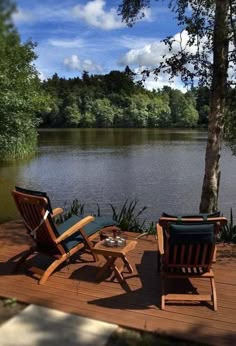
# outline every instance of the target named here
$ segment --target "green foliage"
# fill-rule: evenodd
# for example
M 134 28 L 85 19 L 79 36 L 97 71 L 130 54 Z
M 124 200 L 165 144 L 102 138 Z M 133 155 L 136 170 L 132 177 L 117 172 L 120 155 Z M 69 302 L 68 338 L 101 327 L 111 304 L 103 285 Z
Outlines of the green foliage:
M 37 144 L 37 128 L 39 121 L 37 114 L 43 110 L 47 99 L 41 91 L 41 85 L 35 67 L 32 63 L 36 56 L 34 52 L 35 45 L 30 41 L 23 44 L 20 42 L 20 38 L 11 21 L 12 12 L 14 8 L 9 1 L 2 1 L 0 5 L 0 76 L 0 152 L 1 160 L 9 160 L 24 157 L 35 152 Z
M 128 329 L 120 329 L 114 332 L 111 336 L 108 341 L 107 346 L 164 346 L 203 346 L 203 344 L 188 341 L 184 341 L 180 339 L 172 338 L 154 333 L 147 332 Z
M 113 125 L 115 110 L 110 101 L 110 100 L 104 97 L 104 98 L 95 100 L 93 106 L 93 114 L 95 115 L 96 121 L 96 127 L 101 128 L 108 127 L 112 127 Z
M 171 111 L 171 125 L 175 127 L 194 127 L 197 125 L 199 116 L 198 117 L 198 112 L 196 109 L 196 105 L 194 97 L 191 92 L 184 94 L 179 90 L 172 89 L 169 87 L 164 87 L 164 92 L 168 95 L 169 99 L 169 104 Z
M 156 223 L 155 223 L 152 221 L 149 225 L 147 229 L 146 228 L 146 233 L 152 235 L 156 235 Z
M 236 244 L 236 225 L 234 225 L 232 208 L 231 207 L 230 216 L 230 220 L 227 224 L 223 226 L 220 232 L 218 237 L 219 241 L 226 243 L 232 243 Z
M 72 104 L 65 107 L 65 126 L 70 127 L 78 127 L 81 121 L 81 113 L 79 108 L 77 104 L 76 103 L 72 103 Z
M 127 199 L 119 211 L 111 204 L 110 205 L 112 209 L 113 215 L 113 219 L 118 222 L 121 229 L 121 230 L 125 231 L 138 232 L 142 232 L 145 224 L 145 219 L 144 221 L 140 221 L 140 217 L 147 208 L 146 206 L 145 206 L 137 211 L 137 207 L 138 201 L 134 200 L 133 200 L 129 202 L 128 199 Z
M 73 200 L 71 205 L 68 208 L 65 203 L 64 208 L 65 212 L 57 217 L 56 222 L 57 223 L 61 224 L 62 223 L 68 219 L 72 216 L 75 215 L 79 216 L 84 214 L 84 212 L 85 204 L 81 204 L 78 200 L 79 199 L 74 199 L 76 200 Z
M 3 305 L 6 306 L 10 306 L 12 307 L 16 305 L 17 303 L 17 299 L 15 298 L 7 298 L 3 300 Z
M 185 84 L 196 84 L 210 86 L 213 76 L 212 54 L 218 54 L 214 46 L 214 38 L 219 49 L 220 35 L 225 35 L 223 40 L 225 48 L 225 53 L 220 55 L 221 65 L 224 64 L 224 58 L 227 68 L 230 63 L 230 72 L 228 75 L 228 82 L 234 84 L 235 80 L 235 67 L 236 61 L 235 48 L 236 42 L 235 37 L 236 27 L 235 22 L 236 4 L 236 0 L 225 1 L 219 0 L 168 0 L 167 3 L 181 29 L 181 35 L 168 36 L 163 40 L 168 48 L 167 53 L 156 67 L 143 71 L 144 77 L 149 75 L 151 70 L 157 77 L 161 73 L 167 73 L 170 79 L 178 75 Z M 151 7 L 153 2 L 149 0 L 120 0 L 118 8 L 118 13 L 122 19 L 128 26 L 132 27 L 139 18 L 145 16 L 145 8 Z M 217 25 L 215 25 L 215 21 L 219 19 L 219 22 L 224 22 L 224 15 L 227 24 L 225 32 L 221 33 Z M 161 0 L 155 0 L 161 3 Z M 230 48 L 228 51 L 227 44 Z
M 196 101 L 196 108 L 198 112 L 199 116 L 199 124 L 206 126 L 208 122 L 208 118 L 210 110 L 210 89 L 207 87 L 200 87 L 198 88 L 192 88 L 191 92 L 194 97 Z
M 169 127 L 171 124 L 171 110 L 169 104 L 169 98 L 165 98 L 165 94 L 159 92 L 158 97 L 154 93 L 153 97 L 149 103 L 147 107 L 148 107 L 148 127 Z
M 138 201 L 134 200 L 129 202 L 127 199 L 119 211 L 111 204 L 110 204 L 112 211 L 112 216 L 115 221 L 119 222 L 120 229 L 124 231 L 128 231 L 140 233 L 144 233 L 148 235 L 155 235 L 156 233 L 155 223 L 151 222 L 147 227 L 145 221 L 140 220 L 140 217 L 148 207 L 142 207 L 141 209 L 137 210 L 138 205 Z M 84 215 L 85 211 L 85 204 L 79 203 L 78 199 L 74 199 L 69 207 L 67 207 L 65 202 L 64 208 L 65 212 L 61 215 L 56 218 L 56 223 L 61 224 L 72 216 L 75 215 Z M 97 204 L 97 212 L 92 211 L 91 210 L 89 214 L 97 217 L 101 216 L 101 209 L 99 204 Z
M 112 127 L 143 128 L 152 127 L 195 127 L 198 122 L 198 110 L 196 105 L 198 101 L 198 96 L 197 92 L 189 92 L 185 94 L 180 91 L 166 87 L 161 91 L 149 91 L 134 82 L 131 71 L 127 67 L 124 72 L 112 71 L 106 75 L 90 75 L 87 73 L 83 75 L 82 80 L 78 77 L 67 80 L 63 78 L 59 78 L 57 74 L 47 81 L 43 82 L 44 89 L 49 95 L 48 107 L 46 112 L 42 114 L 43 126 L 56 127 L 97 127 L 101 128 Z
M 226 103 L 226 111 L 224 125 L 225 131 L 224 136 L 227 141 L 226 144 L 231 148 L 233 155 L 236 155 L 236 92 L 235 88 L 228 88 L 227 98 Z

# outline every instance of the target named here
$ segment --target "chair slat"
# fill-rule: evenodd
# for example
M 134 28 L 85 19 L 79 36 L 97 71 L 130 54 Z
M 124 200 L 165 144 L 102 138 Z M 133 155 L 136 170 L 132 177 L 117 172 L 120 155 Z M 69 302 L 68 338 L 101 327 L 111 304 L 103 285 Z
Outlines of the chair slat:
M 201 266 L 206 266 L 207 262 L 206 264 L 207 256 L 207 252 L 209 248 L 209 244 L 204 244 L 203 246 L 203 250 L 201 256 Z
M 175 264 L 177 260 L 177 256 L 178 246 L 176 245 L 174 246 L 173 257 L 173 262 L 171 263 Z
M 217 309 L 217 301 L 214 278 L 214 274 L 211 268 L 215 249 L 215 242 L 216 236 L 223 225 L 227 224 L 227 219 L 223 217 L 217 217 L 205 219 L 197 218 L 191 218 L 179 220 L 179 218 L 173 217 L 162 217 L 159 221 L 158 228 L 160 234 L 160 227 L 162 227 L 162 233 L 164 236 L 164 253 L 162 253 L 162 263 L 164 263 L 161 269 L 161 276 L 162 280 L 161 291 L 161 308 L 165 310 L 165 301 L 168 300 L 212 300 L 215 312 Z M 212 296 L 184 294 L 178 295 L 172 295 L 166 294 L 165 283 L 165 279 L 170 278 L 192 278 L 190 277 L 207 278 L 211 280 Z
M 179 246 L 181 247 L 180 262 L 180 264 L 184 264 L 185 250 L 186 246 L 184 245 Z
M 197 244 L 196 247 L 196 252 L 195 256 L 194 263 L 196 266 L 199 264 L 199 258 L 201 245 L 199 244 Z
M 187 264 L 190 265 L 191 263 L 192 255 L 193 245 L 190 244 L 188 248 L 188 249 Z
M 68 228 L 61 230 L 61 235 L 58 234 L 58 230 L 54 224 L 52 219 L 53 211 L 52 211 L 49 199 L 46 193 L 38 191 L 32 191 L 16 187 L 12 192 L 16 205 L 25 223 L 27 230 L 34 239 L 34 242 L 26 254 L 22 255 L 17 263 L 17 267 L 24 262 L 34 253 L 42 253 L 52 258 L 53 260 L 44 272 L 40 280 L 40 284 L 44 284 L 52 273 L 71 256 L 83 248 L 86 247 L 91 250 L 91 254 L 96 262 L 98 260 L 97 255 L 92 252 L 93 247 L 91 242 L 98 234 L 100 230 L 106 227 L 105 225 L 99 229 L 94 227 L 94 232 L 88 235 L 80 229 L 78 231 L 78 226 L 85 226 L 93 221 L 94 217 L 87 217 L 82 220 L 74 219 L 72 217 L 72 223 L 68 224 Z M 80 237 L 75 237 L 80 230 Z M 75 235 L 71 242 L 70 241 L 74 234 Z

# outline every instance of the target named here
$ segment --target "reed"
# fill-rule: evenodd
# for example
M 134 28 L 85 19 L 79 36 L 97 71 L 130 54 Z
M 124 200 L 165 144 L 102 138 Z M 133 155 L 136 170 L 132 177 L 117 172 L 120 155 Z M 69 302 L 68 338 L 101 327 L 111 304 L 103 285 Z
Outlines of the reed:
M 232 208 L 231 207 L 230 214 L 230 219 L 228 223 L 222 227 L 221 231 L 219 232 L 218 239 L 221 242 L 228 243 L 232 243 L 236 244 L 236 225 L 234 225 L 233 214 Z
M 110 204 L 113 214 L 113 219 L 119 223 L 120 228 L 124 231 L 139 232 L 143 232 L 145 225 L 146 220 L 141 221 L 140 217 L 144 212 L 147 208 L 146 206 L 142 207 L 141 209 L 137 210 L 138 205 L 138 201 L 136 200 L 132 200 L 129 202 L 128 198 L 118 212 L 117 209 L 114 205 Z
M 128 198 L 119 209 L 112 204 L 109 204 L 111 208 L 112 212 L 112 218 L 119 223 L 119 226 L 123 232 L 124 231 L 134 232 L 146 234 L 155 234 L 156 232 L 155 225 L 154 221 L 147 224 L 146 219 L 143 218 L 143 214 L 147 208 L 146 206 L 139 208 L 137 200 L 133 200 L 129 201 Z M 76 215 L 80 216 L 85 214 L 85 203 L 80 203 L 78 199 L 74 199 L 69 207 L 65 202 L 64 207 L 65 212 L 61 215 L 56 218 L 56 223 L 60 224 L 70 218 L 71 216 Z M 100 205 L 97 202 L 97 211 L 88 213 L 96 217 L 102 216 Z

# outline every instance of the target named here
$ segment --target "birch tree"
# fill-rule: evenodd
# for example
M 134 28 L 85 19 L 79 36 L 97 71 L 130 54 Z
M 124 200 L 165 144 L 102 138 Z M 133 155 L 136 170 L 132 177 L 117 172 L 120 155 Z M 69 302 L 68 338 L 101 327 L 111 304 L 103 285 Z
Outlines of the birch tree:
M 163 2 L 168 3 L 169 8 L 173 11 L 181 29 L 179 35 L 172 37 L 170 36 L 163 40 L 168 47 L 171 54 L 166 55 L 161 63 L 154 70 L 146 69 L 142 71 L 145 78 L 152 72 L 157 75 L 161 72 L 167 73 L 172 77 L 179 75 L 184 83 L 198 84 L 202 86 L 209 86 L 211 90 L 208 121 L 208 135 L 205 158 L 205 169 L 200 206 L 200 212 L 212 212 L 217 210 L 218 198 L 220 179 L 220 160 L 223 135 L 226 93 L 227 85 L 234 82 L 235 78 L 236 52 L 236 0 L 164 0 Z M 145 16 L 145 9 L 151 6 L 154 1 L 148 0 L 123 0 L 118 9 L 118 13 L 122 16 L 122 20 L 126 22 L 129 27 L 135 24 L 136 20 Z

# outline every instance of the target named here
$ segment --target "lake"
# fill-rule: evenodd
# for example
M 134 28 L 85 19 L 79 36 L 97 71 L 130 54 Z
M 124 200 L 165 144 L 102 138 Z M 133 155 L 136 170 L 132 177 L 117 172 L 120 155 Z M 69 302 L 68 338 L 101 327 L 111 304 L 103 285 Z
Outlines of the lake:
M 204 169 L 205 151 L 207 132 L 198 130 L 126 129 L 56 129 L 51 130 L 41 130 L 39 134 L 39 152 L 33 159 L 0 165 L 0 222 L 17 218 L 17 212 L 10 194 L 11 189 L 16 185 L 31 189 L 47 191 L 54 207 L 68 205 L 75 198 L 86 204 L 85 209 L 86 213 L 96 212 L 98 203 L 103 214 L 111 214 L 110 203 L 119 208 L 127 200 L 138 199 L 140 208 L 146 205 L 148 208 L 144 215 L 149 220 L 156 221 L 163 211 L 171 213 L 198 213 Z M 221 178 L 219 208 L 227 217 L 231 207 L 236 208 L 236 157 L 232 156 L 230 149 L 223 145 L 221 161 Z

